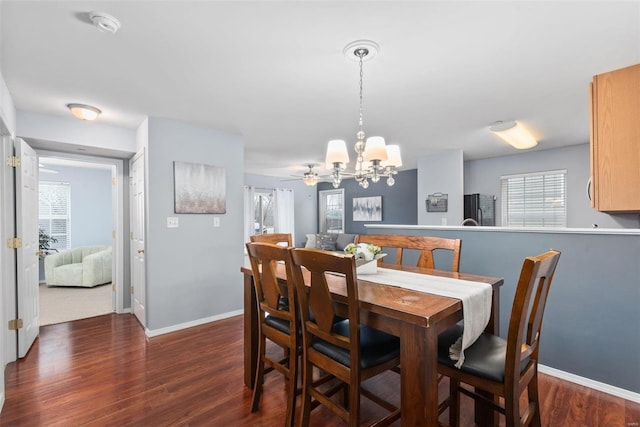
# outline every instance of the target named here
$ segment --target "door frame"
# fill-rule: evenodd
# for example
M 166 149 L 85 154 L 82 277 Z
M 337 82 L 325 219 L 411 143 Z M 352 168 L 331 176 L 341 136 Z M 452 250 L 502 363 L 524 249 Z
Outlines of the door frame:
M 124 185 L 125 181 L 124 168 L 124 160 L 122 159 L 100 157 L 62 152 L 36 149 L 37 157 L 51 157 L 71 160 L 75 160 L 87 163 L 94 163 L 105 164 L 115 166 L 115 171 L 112 171 L 112 183 L 115 178 L 115 184 L 112 188 L 111 205 L 113 222 L 112 238 L 113 258 L 114 262 L 112 275 L 115 286 L 115 298 L 114 311 L 119 314 L 129 312 L 131 309 L 124 310 L 124 261 L 125 251 L 124 220 L 125 204 Z

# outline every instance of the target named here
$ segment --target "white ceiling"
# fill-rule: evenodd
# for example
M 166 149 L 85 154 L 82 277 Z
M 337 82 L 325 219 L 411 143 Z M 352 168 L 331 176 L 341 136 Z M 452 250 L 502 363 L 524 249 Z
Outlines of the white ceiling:
M 640 1 L 422 1 L 316 1 L 312 2 L 292 1 L 14 1 L 1 1 L 1 70 L 17 109 L 56 115 L 68 115 L 67 102 L 87 103 L 102 108 L 101 123 L 136 128 L 146 116 L 166 117 L 243 135 L 245 143 L 245 172 L 284 176 L 310 162 L 323 163 L 327 140 L 338 138 L 353 142 L 358 128 L 358 65 L 341 54 L 345 44 L 358 39 L 372 39 L 382 47 L 378 56 L 364 65 L 364 128 L 368 136 L 379 135 L 401 146 L 406 169 L 415 168 L 417 158 L 439 150 L 462 149 L 467 160 L 517 153 L 487 130 L 497 120 L 519 120 L 531 129 L 540 142 L 537 151 L 589 141 L 589 83 L 593 75 L 640 62 Z M 93 10 L 104 11 L 120 19 L 122 27 L 116 35 L 99 32 L 91 25 L 87 14 Z

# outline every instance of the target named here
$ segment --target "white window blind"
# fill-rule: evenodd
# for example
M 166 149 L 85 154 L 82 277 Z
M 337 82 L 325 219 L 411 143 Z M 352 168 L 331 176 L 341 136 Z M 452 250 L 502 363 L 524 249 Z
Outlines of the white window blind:
M 501 178 L 502 208 L 502 225 L 506 227 L 566 227 L 566 170 L 556 170 L 543 172 L 503 176 Z
M 71 212 L 70 187 L 70 183 L 56 182 L 40 182 L 39 187 L 39 228 L 58 241 L 50 244 L 50 247 L 60 250 L 69 249 L 71 244 L 70 239 L 70 216 Z

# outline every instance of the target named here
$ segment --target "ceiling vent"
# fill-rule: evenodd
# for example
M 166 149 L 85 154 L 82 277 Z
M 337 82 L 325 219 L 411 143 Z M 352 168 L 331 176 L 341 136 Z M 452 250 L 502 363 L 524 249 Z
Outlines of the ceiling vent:
M 103 12 L 91 11 L 89 16 L 94 25 L 101 31 L 111 33 L 113 34 L 117 32 L 121 25 L 119 21 L 113 16 Z

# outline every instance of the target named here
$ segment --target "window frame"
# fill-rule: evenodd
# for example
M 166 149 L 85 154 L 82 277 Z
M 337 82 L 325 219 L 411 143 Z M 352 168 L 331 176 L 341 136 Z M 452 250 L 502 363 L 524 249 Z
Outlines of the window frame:
M 49 225 L 48 229 L 44 231 L 50 236 L 58 240 L 56 243 L 51 243 L 50 248 L 58 250 L 66 250 L 72 248 L 71 239 L 71 206 L 72 202 L 71 185 L 69 182 L 55 181 L 39 181 L 38 216 L 38 227 L 41 228 L 41 221 L 48 221 Z M 66 195 L 66 214 L 52 214 L 50 208 L 48 213 L 43 216 L 41 200 L 43 186 L 46 186 L 60 188 L 64 188 Z M 52 223 L 56 220 L 65 220 L 66 222 L 65 233 L 55 233 L 53 230 Z M 61 237 L 66 237 L 66 239 L 62 239 Z
M 270 199 L 269 203 L 270 203 L 272 212 L 271 213 L 272 220 L 273 222 L 274 197 L 273 190 L 261 189 L 256 189 L 254 192 L 254 214 L 253 218 L 254 228 L 254 234 L 266 234 L 270 232 L 273 233 L 274 231 L 274 227 L 273 223 L 269 228 L 265 222 L 266 213 L 263 211 L 264 203 L 262 203 L 262 199 L 266 197 Z M 256 221 L 256 215 L 260 216 L 258 221 Z M 256 222 L 258 225 L 258 229 L 256 230 L 255 226 Z
M 345 195 L 344 188 L 337 188 L 339 189 L 323 190 L 318 191 L 319 202 L 318 205 L 318 210 L 319 232 L 324 233 L 345 233 Z M 341 225 L 340 229 L 327 230 L 327 202 L 328 196 L 338 194 L 341 196 L 341 206 L 342 210 L 341 215 Z

